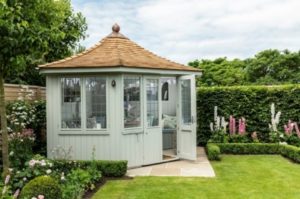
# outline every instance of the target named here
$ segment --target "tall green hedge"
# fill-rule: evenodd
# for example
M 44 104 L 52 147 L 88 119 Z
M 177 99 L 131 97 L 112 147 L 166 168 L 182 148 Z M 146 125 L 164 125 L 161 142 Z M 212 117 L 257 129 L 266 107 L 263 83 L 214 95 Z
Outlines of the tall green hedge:
M 283 130 L 283 125 L 290 119 L 297 122 L 300 122 L 300 85 L 282 85 L 278 86 L 243 86 L 221 87 L 200 87 L 197 91 L 198 133 L 198 144 L 205 145 L 210 137 L 211 133 L 209 127 L 209 123 L 213 121 L 214 106 L 218 106 L 218 114 L 224 116 L 228 120 L 230 115 L 234 115 L 236 118 L 245 117 L 247 124 L 247 132 L 257 132 L 260 140 L 267 141 L 269 131 L 270 115 L 270 104 L 275 102 L 276 112 L 281 110 L 282 114 L 279 126 L 279 130 Z

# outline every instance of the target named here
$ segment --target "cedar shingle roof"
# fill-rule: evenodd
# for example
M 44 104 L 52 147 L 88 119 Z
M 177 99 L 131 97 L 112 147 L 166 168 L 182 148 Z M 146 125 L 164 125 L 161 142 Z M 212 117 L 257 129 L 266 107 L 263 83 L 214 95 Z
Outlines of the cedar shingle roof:
M 122 67 L 141 68 L 154 69 L 175 70 L 192 71 L 199 72 L 200 70 L 192 67 L 183 65 L 166 59 L 156 55 L 140 46 L 127 38 L 119 32 L 120 28 L 116 23 L 112 29 L 114 29 L 112 33 L 103 39 L 97 44 L 89 49 L 79 54 L 57 61 L 38 66 L 42 69 L 79 68 L 101 68 Z

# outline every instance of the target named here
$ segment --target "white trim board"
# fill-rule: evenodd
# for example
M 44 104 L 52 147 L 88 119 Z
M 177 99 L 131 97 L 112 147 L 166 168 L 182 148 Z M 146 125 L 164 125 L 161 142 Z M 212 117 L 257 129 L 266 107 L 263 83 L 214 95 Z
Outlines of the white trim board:
M 54 69 L 46 69 L 40 68 L 40 73 L 45 74 L 64 74 L 85 73 L 131 73 L 148 74 L 152 74 L 171 75 L 190 75 L 192 74 L 200 76 L 202 75 L 202 72 L 178 70 L 169 70 L 157 69 L 137 68 L 121 67 L 117 67 L 115 68 L 74 68 Z

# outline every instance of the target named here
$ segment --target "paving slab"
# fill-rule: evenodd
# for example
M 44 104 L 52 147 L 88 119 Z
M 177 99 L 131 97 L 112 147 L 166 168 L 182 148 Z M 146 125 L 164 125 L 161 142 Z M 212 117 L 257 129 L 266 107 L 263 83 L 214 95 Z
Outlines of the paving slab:
M 127 176 L 135 177 L 136 176 L 171 176 L 194 177 L 215 177 L 215 174 L 213 169 L 210 163 L 207 158 L 205 151 L 203 147 L 197 147 L 197 160 L 195 161 L 184 160 L 180 160 L 153 165 L 145 166 L 139 168 L 129 169 L 127 172 Z

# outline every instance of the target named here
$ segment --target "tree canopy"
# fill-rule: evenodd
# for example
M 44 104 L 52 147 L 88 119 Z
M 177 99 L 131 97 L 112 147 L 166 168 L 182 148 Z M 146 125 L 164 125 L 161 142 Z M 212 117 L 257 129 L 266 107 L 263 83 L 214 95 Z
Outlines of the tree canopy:
M 64 58 L 71 55 L 73 51 L 78 45 L 78 41 L 85 37 L 85 33 L 87 26 L 85 19 L 81 13 L 74 12 L 72 8 L 69 0 L 0 0 L 0 7 L 4 12 L 0 12 L 0 24 L 1 30 L 0 34 L 1 42 L 0 47 L 0 71 L 7 73 L 5 80 L 10 83 L 20 83 L 40 85 L 44 85 L 46 80 L 42 77 L 36 69 L 37 63 L 48 62 Z M 7 67 L 10 69 L 1 69 Z M 6 63 L 4 67 L 3 62 Z
M 5 106 L 4 91 L 4 79 L 14 81 L 27 79 L 37 80 L 42 77 L 34 69 L 37 63 L 52 61 L 57 59 L 64 58 L 72 53 L 71 49 L 75 47 L 77 43 L 80 39 L 85 37 L 85 33 L 87 26 L 84 17 L 79 13 L 75 13 L 72 8 L 69 0 L 0 0 L 0 89 L 0 108 L 2 143 L 2 156 L 4 172 L 7 172 L 9 167 L 8 152 L 7 122 Z
M 212 60 L 202 59 L 204 60 L 195 60 L 188 65 L 203 69 L 203 76 L 197 80 L 198 86 L 219 86 L 242 85 L 255 84 L 270 85 L 275 84 L 300 83 L 300 51 L 296 52 L 291 52 L 287 50 L 281 51 L 274 49 L 265 50 L 256 54 L 253 58 L 248 58 L 243 60 L 239 59 L 229 60 L 225 57 Z

